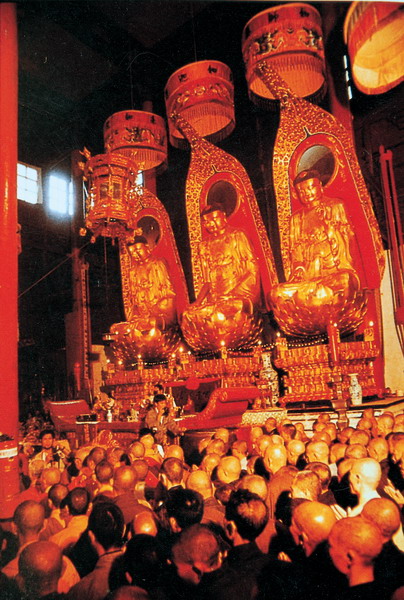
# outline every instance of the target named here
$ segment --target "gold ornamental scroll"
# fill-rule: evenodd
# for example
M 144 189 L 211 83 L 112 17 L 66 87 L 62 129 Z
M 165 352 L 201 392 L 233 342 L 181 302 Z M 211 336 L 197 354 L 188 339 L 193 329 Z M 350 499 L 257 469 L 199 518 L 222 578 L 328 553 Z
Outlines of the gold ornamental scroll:
M 337 324 L 341 332 L 352 332 L 360 325 L 366 312 L 366 290 L 379 289 L 384 267 L 384 255 L 379 231 L 368 192 L 362 176 L 350 135 L 332 115 L 302 99 L 295 96 L 276 71 L 264 61 L 257 66 L 257 73 L 280 102 L 280 124 L 275 144 L 273 166 L 281 244 L 281 251 L 287 283 L 281 283 L 271 297 L 271 303 L 276 319 L 286 333 L 294 335 L 308 335 L 326 331 L 329 322 Z M 324 194 L 324 202 L 308 210 L 301 188 L 303 184 L 293 185 L 297 177 L 314 171 L 318 172 L 317 184 Z M 300 255 L 304 263 L 296 270 Z M 313 221 L 313 229 L 309 228 L 307 219 Z
M 230 305 L 236 305 L 238 300 L 244 298 L 247 302 L 248 294 L 253 291 L 247 282 L 250 277 L 248 263 L 257 265 L 259 283 L 266 296 L 269 291 L 277 280 L 272 252 L 256 199 L 247 173 L 236 159 L 200 136 L 194 128 L 181 116 L 175 113 L 170 116 L 191 146 L 191 160 L 186 183 L 186 207 L 190 241 L 194 290 L 197 300 L 183 316 L 182 327 L 185 338 L 194 349 L 207 349 L 218 350 L 223 343 L 228 347 L 245 347 L 258 341 L 260 333 L 260 311 L 262 304 L 261 299 L 255 300 L 251 294 L 253 310 L 243 324 L 246 313 L 232 312 Z M 224 295 L 210 296 L 223 305 L 223 298 L 228 294 L 229 304 L 224 310 L 218 309 L 219 321 L 215 332 L 214 311 L 204 320 L 202 316 L 207 305 L 201 305 L 201 310 L 197 317 L 201 319 L 201 326 L 196 328 L 193 311 L 198 305 L 198 297 L 206 286 L 206 266 L 204 262 L 204 252 L 216 252 L 212 249 L 217 247 L 218 277 L 223 281 L 226 276 L 228 281 L 234 276 L 237 291 L 227 291 Z M 201 211 L 212 208 L 217 203 L 212 200 L 213 189 L 229 189 L 232 199 L 227 206 L 223 205 L 220 210 L 224 215 L 226 235 L 229 245 L 220 249 L 220 240 L 209 242 L 209 235 L 202 226 Z M 227 255 L 231 246 L 234 250 L 234 264 L 231 268 Z M 240 277 L 240 269 L 237 275 L 236 271 L 243 262 L 245 266 L 245 277 Z M 209 286 L 213 290 L 215 276 L 211 276 Z M 217 301 L 207 300 L 210 307 Z M 247 295 L 241 292 L 242 288 L 248 289 Z M 226 318 L 222 315 L 220 324 L 220 313 L 228 314 Z
M 203 239 L 200 211 L 206 206 L 207 193 L 211 184 L 219 180 L 229 181 L 235 188 L 237 192 L 237 204 L 233 213 L 230 218 L 233 225 L 247 226 L 246 232 L 254 247 L 259 263 L 262 287 L 265 293 L 277 282 L 277 276 L 272 251 L 267 234 L 250 180 L 244 168 L 237 159 L 201 137 L 191 125 L 182 117 L 174 112 L 171 117 L 188 141 L 191 148 L 191 158 L 186 185 L 186 207 L 190 241 L 194 291 L 197 296 L 203 285 L 202 269 L 198 249 Z
M 144 282 L 144 290 L 139 295 L 133 292 L 133 269 L 138 267 L 133 264 L 128 246 L 132 239 L 120 240 L 120 260 L 123 302 L 126 322 L 111 326 L 111 333 L 116 336 L 117 355 L 125 362 L 136 362 L 140 354 L 142 359 L 167 358 L 176 348 L 180 342 L 178 323 L 178 319 L 184 308 L 189 303 L 186 283 L 175 240 L 168 215 L 160 200 L 151 192 L 141 186 L 134 186 L 132 193 L 133 219 L 136 225 L 133 240 L 138 236 L 146 239 L 150 258 L 149 273 L 153 281 Z M 150 324 L 140 327 L 138 315 L 144 313 L 147 321 L 147 300 L 158 299 L 158 295 L 167 297 L 167 306 L 162 308 L 159 315 L 156 306 L 149 307 L 154 316 L 158 315 L 157 325 L 151 317 Z M 149 289 L 149 284 L 157 289 L 155 295 Z M 143 301 L 139 299 L 143 293 L 144 297 Z M 137 302 L 144 305 L 136 307 Z
M 274 147 L 273 172 L 275 182 L 282 255 L 286 276 L 290 274 L 289 222 L 296 196 L 291 183 L 297 174 L 297 169 L 293 172 L 291 168 L 297 164 L 293 159 L 302 143 L 302 150 L 316 143 L 319 139 L 329 147 L 335 158 L 335 170 L 325 188 L 329 196 L 342 197 L 339 189 L 349 184 L 355 195 L 355 206 L 347 206 L 353 224 L 362 223 L 361 235 L 358 239 L 362 259 L 365 263 L 361 280 L 369 288 L 379 287 L 385 264 L 382 242 L 378 225 L 374 213 L 370 196 L 363 178 L 350 134 L 336 118 L 326 111 L 295 95 L 275 70 L 268 65 L 266 61 L 262 61 L 257 67 L 256 72 L 271 91 L 275 98 L 280 101 L 280 123 Z

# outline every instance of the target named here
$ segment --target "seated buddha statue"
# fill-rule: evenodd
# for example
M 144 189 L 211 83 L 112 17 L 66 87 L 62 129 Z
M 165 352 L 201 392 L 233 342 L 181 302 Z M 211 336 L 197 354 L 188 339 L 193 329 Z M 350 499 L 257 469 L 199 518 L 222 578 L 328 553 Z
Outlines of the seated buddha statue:
M 230 347 L 247 340 L 254 327 L 249 332 L 249 326 L 254 320 L 253 316 L 260 299 L 260 281 L 258 263 L 246 233 L 229 225 L 226 214 L 221 206 L 212 204 L 201 212 L 202 224 L 209 236 L 199 244 L 199 252 L 203 283 L 195 302 L 183 312 L 181 326 L 185 339 L 195 349 L 219 349 L 221 342 Z
M 295 189 L 303 207 L 291 215 L 289 236 L 290 248 L 290 274 L 286 282 L 275 286 L 268 296 L 276 319 L 285 332 L 294 335 L 309 335 L 326 331 L 329 323 L 336 323 L 341 332 L 355 330 L 362 320 L 366 303 L 364 292 L 360 288 L 360 281 L 354 266 L 350 247 L 354 233 L 348 220 L 343 201 L 337 198 L 329 198 L 325 196 L 319 174 L 315 171 L 302 171 L 294 181 Z
M 130 259 L 129 284 L 129 295 L 130 301 L 126 309 L 127 321 L 112 325 L 110 330 L 118 345 L 122 343 L 126 350 L 126 357 L 130 358 L 132 348 L 134 356 L 141 354 L 146 356 L 154 353 L 161 343 L 161 333 L 176 326 L 176 300 L 173 285 L 164 259 L 153 257 L 152 251 L 145 236 L 137 235 L 127 246 Z

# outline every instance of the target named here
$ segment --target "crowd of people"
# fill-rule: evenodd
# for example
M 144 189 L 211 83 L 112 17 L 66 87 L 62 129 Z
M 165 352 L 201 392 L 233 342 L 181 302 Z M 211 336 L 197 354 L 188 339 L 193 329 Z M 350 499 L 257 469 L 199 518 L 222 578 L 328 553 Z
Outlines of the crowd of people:
M 182 600 L 228 600 L 233 599 L 320 600 L 404 600 L 404 537 L 402 528 L 404 497 L 404 414 L 385 412 L 376 418 L 372 409 L 367 407 L 355 427 L 337 427 L 326 412 L 320 413 L 309 435 L 301 423 L 269 418 L 263 426 L 244 427 L 231 431 L 221 426 L 190 448 L 185 458 L 183 448 L 166 437 L 156 440 L 153 429 L 145 429 L 127 446 L 120 445 L 110 432 L 102 431 L 93 445 L 70 450 L 67 440 L 57 439 L 53 428 L 42 428 L 36 449 L 32 439 L 21 450 L 21 491 L 16 500 L 12 522 L 2 521 L 0 532 L 1 600 L 104 600 Z

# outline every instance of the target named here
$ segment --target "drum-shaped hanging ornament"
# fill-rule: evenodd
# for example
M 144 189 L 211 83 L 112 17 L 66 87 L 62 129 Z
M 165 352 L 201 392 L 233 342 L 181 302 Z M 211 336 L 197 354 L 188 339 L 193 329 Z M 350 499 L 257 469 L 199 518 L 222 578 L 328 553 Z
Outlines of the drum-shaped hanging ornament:
M 230 68 L 222 62 L 205 60 L 189 64 L 174 72 L 170 77 L 165 88 L 166 111 L 168 116 L 170 141 L 173 146 L 180 148 L 188 148 L 188 143 L 172 121 L 169 116 L 174 112 L 181 115 L 195 128 L 199 135 L 214 143 L 226 138 L 233 130 L 235 126 L 234 99 L 234 90 L 232 74 Z
M 139 110 L 128 110 L 115 113 L 108 118 L 104 125 L 104 143 L 106 152 L 117 153 L 134 158 L 142 171 L 154 169 L 159 173 L 165 170 L 167 166 L 167 139 L 165 122 L 163 118 L 153 113 Z
M 107 153 L 90 157 L 84 165 L 84 175 L 88 183 L 88 194 L 86 202 L 86 213 L 85 222 L 86 228 L 92 232 L 93 236 L 92 241 L 98 236 L 125 239 L 134 232 L 135 226 L 132 207 L 133 203 L 132 197 L 136 192 L 135 181 L 139 166 L 131 158 L 115 153 Z
M 264 59 L 283 78 L 297 96 L 319 102 L 326 92 L 325 75 L 325 65 L 321 19 L 320 14 L 313 6 L 302 3 L 291 3 L 274 6 L 259 13 L 249 20 L 244 28 L 242 38 L 242 48 L 250 99 L 256 104 L 266 108 L 275 108 L 274 97 L 255 72 L 256 65 Z
M 372 95 L 386 92 L 401 83 L 404 78 L 404 7 L 402 3 L 394 2 L 353 2 L 347 13 L 344 24 L 344 38 L 348 48 L 353 79 L 356 86 L 361 92 Z

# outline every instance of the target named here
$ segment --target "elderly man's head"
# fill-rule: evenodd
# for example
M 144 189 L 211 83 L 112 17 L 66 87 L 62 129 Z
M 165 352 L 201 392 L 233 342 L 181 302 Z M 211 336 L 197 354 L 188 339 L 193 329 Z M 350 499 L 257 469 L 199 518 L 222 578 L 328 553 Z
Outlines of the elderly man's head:
M 182 532 L 178 540 L 174 545 L 172 551 L 172 558 L 180 578 L 194 585 L 198 585 L 204 573 L 213 572 L 221 567 L 223 559 L 223 554 L 219 540 L 213 532 L 206 525 L 195 524 Z
M 230 443 L 229 442 L 230 433 L 228 429 L 221 427 L 215 431 L 213 438 L 216 439 L 220 439 L 226 444 Z
M 232 455 L 240 460 L 240 461 L 246 458 L 248 454 L 248 449 L 247 442 L 243 440 L 237 440 L 232 444 L 231 449 L 231 451 Z
M 44 523 L 45 513 L 44 507 L 40 504 L 32 500 L 26 500 L 19 504 L 14 511 L 13 520 L 20 538 L 24 540 L 34 539 L 38 535 L 42 528 Z
M 170 458 L 166 458 L 163 462 L 160 471 L 160 478 L 164 485 L 168 488 L 175 486 L 181 485 L 183 481 L 184 469 L 182 461 L 177 458 L 172 457 Z
M 240 481 L 238 485 L 238 489 L 246 489 L 260 497 L 264 501 L 266 501 L 268 490 L 267 482 L 263 477 L 254 474 L 250 474 L 243 477 Z
M 255 540 L 263 531 L 268 521 L 268 510 L 264 501 L 258 496 L 247 490 L 240 489 L 231 493 L 229 500 L 226 506 L 226 513 L 227 533 L 236 545 L 240 543 L 251 542 Z
M 326 442 L 319 440 L 321 441 L 316 441 L 308 443 L 306 447 L 306 457 L 308 462 L 323 462 L 328 464 L 329 458 L 329 446 Z
M 287 457 L 288 463 L 295 466 L 299 458 L 304 454 L 305 450 L 305 444 L 301 440 L 293 439 L 288 443 L 286 447 L 287 451 Z
M 222 439 L 212 439 L 208 444 L 206 448 L 206 454 L 210 454 L 212 453 L 217 454 L 220 456 L 224 456 L 226 452 L 226 445 Z
M 373 523 L 379 530 L 382 536 L 384 543 L 390 540 L 400 527 L 401 521 L 400 511 L 397 504 L 391 500 L 386 498 L 374 498 L 366 503 L 361 513 L 361 516 L 365 521 Z
M 200 468 L 208 473 L 209 477 L 211 475 L 216 466 L 217 467 L 220 462 L 221 458 L 221 456 L 215 453 L 211 453 L 213 454 L 208 454 L 203 458 L 201 463 Z
M 268 435 L 262 435 L 256 440 L 255 445 L 256 452 L 262 457 L 265 455 L 266 450 L 268 446 L 272 444 L 272 437 Z
M 263 435 L 263 430 L 261 427 L 257 426 L 253 426 L 250 430 L 250 436 L 249 434 L 251 444 L 254 447 L 257 440 L 257 439 Z
M 383 437 L 379 437 L 370 440 L 368 446 L 368 453 L 371 458 L 375 459 L 379 463 L 383 460 L 387 460 L 389 452 L 388 447 L 388 443 Z
M 57 592 L 58 582 L 62 572 L 62 550 L 55 544 L 48 541 L 38 541 L 29 544 L 23 549 L 18 560 L 19 572 L 18 578 L 24 591 L 30 595 L 35 591 L 35 597 L 39 598 Z
M 375 491 L 381 479 L 381 468 L 379 463 L 375 460 L 371 458 L 362 458 L 354 461 L 350 470 L 349 478 L 351 490 L 355 494 L 360 495 L 367 491 Z
M 273 445 L 272 444 L 267 447 L 264 458 L 264 463 L 265 467 L 270 474 L 275 474 L 278 470 L 287 464 L 287 452 L 285 446 Z
M 367 451 L 366 447 L 360 444 L 351 444 L 353 445 L 348 445 L 346 448 L 344 457 L 348 459 L 359 459 L 366 458 L 368 454 Z
M 372 566 L 375 559 L 381 551 L 382 547 L 382 537 L 377 527 L 371 523 L 366 521 L 360 517 L 347 517 L 336 522 L 331 531 L 329 537 L 329 549 L 330 555 L 335 566 L 338 570 L 347 576 L 350 581 L 353 573 L 357 573 Z
M 128 466 L 121 466 L 115 469 L 113 479 L 113 486 L 117 493 L 121 494 L 133 491 L 137 480 L 136 471 L 132 467 Z
M 40 477 L 41 488 L 42 492 L 46 491 L 52 486 L 56 484 L 60 483 L 61 478 L 61 474 L 60 470 L 54 467 L 50 467 L 43 470 Z
M 269 434 L 274 431 L 277 427 L 277 422 L 275 418 L 273 417 L 269 417 L 266 421 L 264 425 L 265 432 Z
M 144 457 L 145 452 L 145 448 L 142 442 L 138 441 L 134 441 L 129 447 L 129 454 L 132 459 L 133 460 L 140 459 Z
M 301 471 L 296 474 L 292 482 L 291 489 L 291 495 L 292 499 L 296 499 L 317 500 L 322 491 L 320 478 L 315 472 L 309 471 Z
M 358 429 L 354 431 L 350 437 L 349 441 L 349 445 L 360 444 L 366 447 L 368 444 L 371 437 L 369 433 L 365 430 Z
M 394 416 L 388 413 L 383 413 L 377 420 L 377 428 L 379 435 L 385 438 L 388 434 L 392 432 L 394 427 Z
M 313 500 L 312 502 L 304 502 L 298 505 L 293 512 L 291 530 L 292 535 L 296 544 L 301 544 L 307 557 L 310 556 L 319 544 L 327 540 L 331 530 L 336 521 L 334 513 L 330 507 Z
M 240 460 L 233 456 L 224 456 L 221 460 L 217 468 L 217 476 L 218 480 L 222 483 L 231 483 L 238 480 L 240 476 L 241 471 L 241 467 Z
M 203 498 L 205 500 L 213 496 L 213 485 L 211 481 L 210 476 L 205 471 L 201 470 L 197 470 L 190 473 L 186 483 L 186 487 L 199 493 Z
M 171 444 L 173 445 L 168 446 L 165 451 L 165 458 L 168 458 L 173 457 L 178 459 L 183 462 L 184 460 L 184 452 L 181 446 L 180 446 L 176 444 Z

